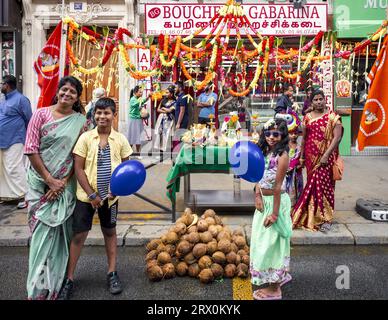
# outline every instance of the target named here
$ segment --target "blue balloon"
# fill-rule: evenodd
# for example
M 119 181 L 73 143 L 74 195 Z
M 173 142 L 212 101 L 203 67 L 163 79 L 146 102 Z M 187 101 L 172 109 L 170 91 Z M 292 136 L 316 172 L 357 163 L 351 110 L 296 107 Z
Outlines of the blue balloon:
M 132 194 L 138 191 L 143 185 L 145 181 L 146 177 L 146 171 L 144 166 L 141 162 L 134 160 L 128 160 L 123 162 L 116 168 L 112 174 L 110 182 L 110 187 L 112 194 L 119 196 L 127 196 Z
M 265 160 L 262 152 L 260 148 L 254 143 L 250 141 L 238 141 L 229 151 L 229 161 L 231 165 L 233 171 L 236 175 L 245 180 L 251 182 L 256 182 L 260 181 L 263 176 L 265 167 Z

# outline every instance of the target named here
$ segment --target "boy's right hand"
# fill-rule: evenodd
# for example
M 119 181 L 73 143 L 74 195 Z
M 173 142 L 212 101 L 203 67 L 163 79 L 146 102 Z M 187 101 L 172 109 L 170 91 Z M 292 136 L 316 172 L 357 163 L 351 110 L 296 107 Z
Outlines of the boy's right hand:
M 92 199 L 91 204 L 93 208 L 93 209 L 97 209 L 101 207 L 102 205 L 102 200 L 98 194 L 97 196 L 93 201 Z

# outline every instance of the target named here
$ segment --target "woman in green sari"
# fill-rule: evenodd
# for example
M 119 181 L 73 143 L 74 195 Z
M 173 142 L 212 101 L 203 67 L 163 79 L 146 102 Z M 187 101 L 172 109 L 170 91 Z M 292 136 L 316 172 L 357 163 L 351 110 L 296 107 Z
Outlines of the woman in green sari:
M 60 80 L 57 92 L 57 103 L 49 107 L 38 109 L 32 117 L 28 127 L 24 153 L 28 156 L 32 166 L 29 170 L 27 178 L 29 187 L 27 197 L 28 205 L 28 223 L 32 233 L 29 254 L 29 270 L 27 282 L 28 299 L 57 299 L 65 275 L 68 259 L 71 236 L 71 217 L 75 204 L 75 194 L 76 182 L 73 173 L 73 163 L 72 150 L 81 132 L 86 129 L 86 118 L 82 113 L 83 109 L 79 101 L 82 91 L 82 84 L 75 77 L 65 77 Z

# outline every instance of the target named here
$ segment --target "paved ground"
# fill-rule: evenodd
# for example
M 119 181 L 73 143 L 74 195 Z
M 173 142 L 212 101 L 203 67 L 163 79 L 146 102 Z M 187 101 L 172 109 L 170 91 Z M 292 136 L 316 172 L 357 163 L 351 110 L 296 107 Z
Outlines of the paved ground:
M 294 279 L 291 283 L 285 286 L 283 291 L 284 299 L 290 300 L 327 299 L 388 299 L 388 246 L 295 246 L 292 248 L 291 271 Z M 100 247 L 89 248 L 84 249 L 76 274 L 77 281 L 73 299 L 120 299 L 171 300 L 175 299 L 196 300 L 218 300 L 251 299 L 252 288 L 249 281 L 232 281 L 228 279 L 222 282 L 216 282 L 210 285 L 201 285 L 197 279 L 189 278 L 176 278 L 155 283 L 149 282 L 144 273 L 144 256 L 145 250 L 141 248 L 119 248 L 119 254 L 118 271 L 126 288 L 120 296 L 112 297 L 105 289 L 105 275 L 106 261 L 104 249 Z M 0 251 L 1 258 L 0 263 L 0 300 L 7 299 L 26 299 L 25 285 L 27 273 L 28 248 L 8 248 L 2 247 Z M 336 279 L 343 274 L 340 269 L 336 270 L 340 265 L 349 268 L 349 289 L 336 289 L 336 281 L 341 283 L 341 279 Z

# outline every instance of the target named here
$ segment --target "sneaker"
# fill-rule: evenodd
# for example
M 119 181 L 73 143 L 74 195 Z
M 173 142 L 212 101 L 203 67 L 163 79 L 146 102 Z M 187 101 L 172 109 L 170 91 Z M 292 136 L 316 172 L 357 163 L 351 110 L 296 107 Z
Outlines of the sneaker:
M 24 209 L 28 207 L 28 202 L 26 201 L 22 201 L 18 203 L 17 206 L 18 209 Z
M 74 284 L 75 283 L 71 280 L 67 278 L 66 278 L 63 283 L 62 287 L 57 300 L 69 300 L 71 295 L 72 295 Z
M 107 275 L 107 280 L 108 286 L 110 293 L 114 295 L 122 292 L 122 285 L 118 275 L 116 271 L 112 272 Z

